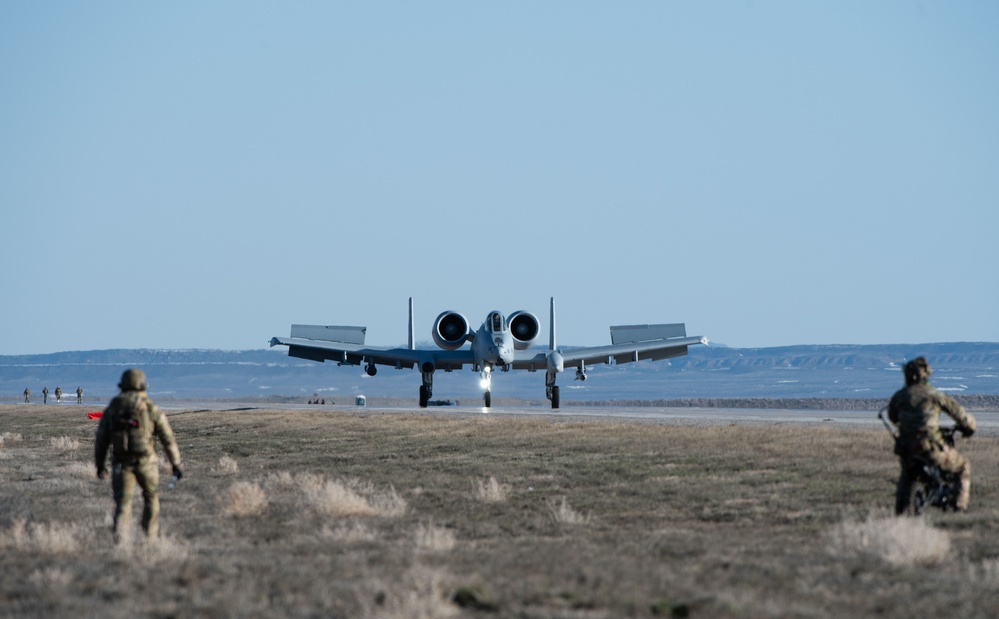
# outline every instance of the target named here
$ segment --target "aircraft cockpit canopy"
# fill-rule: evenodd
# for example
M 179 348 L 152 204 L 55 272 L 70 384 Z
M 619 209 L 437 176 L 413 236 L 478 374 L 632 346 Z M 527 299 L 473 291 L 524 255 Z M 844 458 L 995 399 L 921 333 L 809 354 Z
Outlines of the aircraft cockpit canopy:
M 506 322 L 505 317 L 498 311 L 492 311 L 487 319 L 487 323 L 491 332 L 496 333 L 505 331 Z

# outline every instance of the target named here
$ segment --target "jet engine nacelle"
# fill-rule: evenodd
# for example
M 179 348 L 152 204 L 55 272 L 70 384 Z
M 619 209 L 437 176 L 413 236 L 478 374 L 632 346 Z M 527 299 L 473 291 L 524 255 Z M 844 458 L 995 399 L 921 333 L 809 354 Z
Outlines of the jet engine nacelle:
M 471 333 L 468 321 L 462 314 L 454 311 L 445 311 L 438 316 L 434 323 L 432 333 L 434 343 L 444 350 L 455 350 L 459 348 L 468 340 Z
M 540 324 L 536 316 L 526 311 L 517 311 L 510 316 L 508 322 L 509 328 L 514 341 L 514 347 L 518 350 L 523 350 L 528 348 L 538 336 L 540 328 Z

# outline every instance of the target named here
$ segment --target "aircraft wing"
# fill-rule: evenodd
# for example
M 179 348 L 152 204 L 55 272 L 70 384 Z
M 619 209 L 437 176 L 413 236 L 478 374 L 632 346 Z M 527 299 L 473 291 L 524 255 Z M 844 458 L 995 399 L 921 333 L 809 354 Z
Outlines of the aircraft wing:
M 604 346 L 571 348 L 560 350 L 564 365 L 568 367 L 584 365 L 636 362 L 642 360 L 661 360 L 686 355 L 689 346 L 708 343 L 707 337 L 699 336 L 686 336 L 685 325 L 681 323 L 671 324 L 615 326 L 610 328 L 612 344 Z M 535 353 L 514 362 L 515 369 L 545 369 L 546 354 L 542 353 Z
M 271 346 L 281 345 L 288 346 L 288 356 L 322 362 L 328 360 L 347 365 L 358 365 L 370 363 L 409 369 L 429 361 L 438 369 L 449 371 L 453 369 L 461 369 L 463 365 L 471 365 L 474 361 L 470 350 L 418 350 L 406 348 L 376 347 L 363 345 L 363 327 L 324 327 L 304 325 L 294 325 L 291 338 L 274 337 L 270 341 Z M 318 339 L 325 336 L 337 339 L 352 339 L 355 341 L 335 341 L 331 339 Z M 313 330 L 299 329 L 299 327 L 307 327 Z M 314 337 L 300 337 L 307 334 Z
M 707 339 L 700 336 L 676 338 L 624 344 L 614 344 L 607 346 L 576 348 L 561 351 L 565 366 L 577 365 L 581 362 L 588 365 L 603 363 L 614 363 L 618 364 L 643 360 L 660 360 L 687 355 L 689 345 L 707 344 Z

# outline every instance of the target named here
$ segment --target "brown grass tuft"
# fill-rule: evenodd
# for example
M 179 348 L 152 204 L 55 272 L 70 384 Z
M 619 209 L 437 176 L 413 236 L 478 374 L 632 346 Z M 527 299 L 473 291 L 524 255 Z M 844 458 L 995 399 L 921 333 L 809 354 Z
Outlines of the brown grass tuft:
M 65 473 L 72 477 L 82 479 L 88 480 L 96 478 L 96 470 L 93 464 L 81 462 L 69 462 L 59 470 Z
M 923 518 L 884 516 L 871 515 L 863 522 L 845 521 L 834 527 L 830 534 L 830 551 L 837 556 L 856 555 L 874 557 L 897 566 L 926 566 L 937 565 L 947 560 L 951 550 L 951 541 L 948 533 L 934 528 Z
M 221 473 L 226 474 L 236 474 L 239 470 L 238 462 L 233 458 L 227 455 L 224 455 L 219 458 L 217 470 Z
M 224 495 L 222 508 L 224 513 L 233 517 L 243 517 L 259 515 L 267 509 L 268 501 L 266 494 L 258 483 L 244 481 L 239 481 L 232 484 Z
M 9 444 L 15 444 L 20 443 L 24 440 L 20 433 L 4 432 L 0 434 L 0 449 Z
M 456 544 L 456 536 L 453 531 L 444 527 L 437 526 L 430 522 L 426 522 L 417 526 L 414 537 L 415 547 L 419 550 L 431 552 L 446 552 L 452 550 Z
M 34 523 L 28 524 L 26 520 L 22 518 L 14 520 L 9 529 L 0 534 L 0 548 L 10 548 L 15 550 L 57 555 L 66 555 L 74 553 L 81 547 L 80 539 L 82 531 L 80 527 L 76 525 L 60 523 Z
M 373 594 L 369 594 L 364 602 L 363 616 L 384 619 L 445 619 L 460 615 L 460 610 L 452 601 L 452 592 L 445 583 L 446 577 L 439 570 L 423 567 L 413 567 L 402 580 L 389 585 L 373 583 L 379 590 Z
M 549 513 L 553 521 L 559 524 L 576 525 L 580 525 L 589 523 L 591 516 L 590 514 L 583 514 L 573 509 L 567 502 L 566 498 L 562 496 L 561 503 L 552 498 L 548 502 L 548 507 Z
M 58 437 L 54 437 L 50 439 L 50 443 L 53 448 L 60 451 L 69 451 L 78 450 L 80 447 L 80 443 L 79 439 L 66 436 L 62 436 Z
M 320 538 L 349 543 L 376 541 L 377 537 L 375 532 L 362 522 L 351 521 L 331 528 L 327 525 L 323 526 L 319 533 Z
M 473 488 L 476 499 L 482 502 L 489 503 L 501 503 L 506 501 L 509 491 L 509 487 L 505 485 L 501 485 L 494 476 L 490 476 L 487 480 L 477 479 L 473 481 Z
M 156 539 L 152 539 L 141 536 L 133 536 L 128 542 L 116 545 L 113 551 L 114 556 L 120 560 L 133 561 L 145 566 L 153 566 L 165 563 L 181 563 L 187 560 L 190 554 L 190 546 L 189 542 L 162 535 Z
M 70 583 L 74 578 L 73 573 L 69 570 L 52 566 L 53 567 L 40 568 L 33 571 L 29 577 L 29 581 L 37 587 L 45 590 L 64 587 Z

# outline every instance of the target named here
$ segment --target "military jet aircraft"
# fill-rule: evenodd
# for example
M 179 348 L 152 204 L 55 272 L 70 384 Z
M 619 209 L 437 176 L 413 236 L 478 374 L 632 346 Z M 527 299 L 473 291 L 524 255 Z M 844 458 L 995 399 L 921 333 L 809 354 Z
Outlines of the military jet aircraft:
M 420 370 L 423 382 L 419 390 L 419 406 L 426 407 L 432 395 L 434 371 L 448 372 L 468 366 L 480 373 L 485 408 L 491 407 L 491 378 L 495 370 L 523 369 L 532 372 L 543 370 L 546 374 L 546 396 L 554 410 L 560 407 L 560 396 L 555 376 L 567 367 L 576 367 L 576 380 L 585 380 L 587 364 L 636 362 L 640 360 L 659 360 L 686 355 L 689 346 L 708 343 L 707 338 L 700 336 L 687 337 L 684 323 L 610 327 L 612 345 L 561 349 L 556 346 L 555 311 L 554 297 L 550 301 L 550 338 L 547 350 L 530 348 L 540 332 L 540 323 L 535 315 L 522 310 L 505 317 L 499 310 L 490 312 L 478 330 L 473 330 L 465 316 L 455 311 L 446 311 L 437 316 L 432 329 L 433 340 L 441 350 L 416 349 L 414 337 L 413 301 L 409 298 L 409 335 L 407 348 L 372 347 L 364 344 L 367 327 L 306 325 L 292 324 L 290 338 L 273 337 L 269 344 L 287 346 L 289 356 L 323 362 L 330 359 L 340 365 L 363 365 L 367 374 L 374 377 L 378 365 Z

